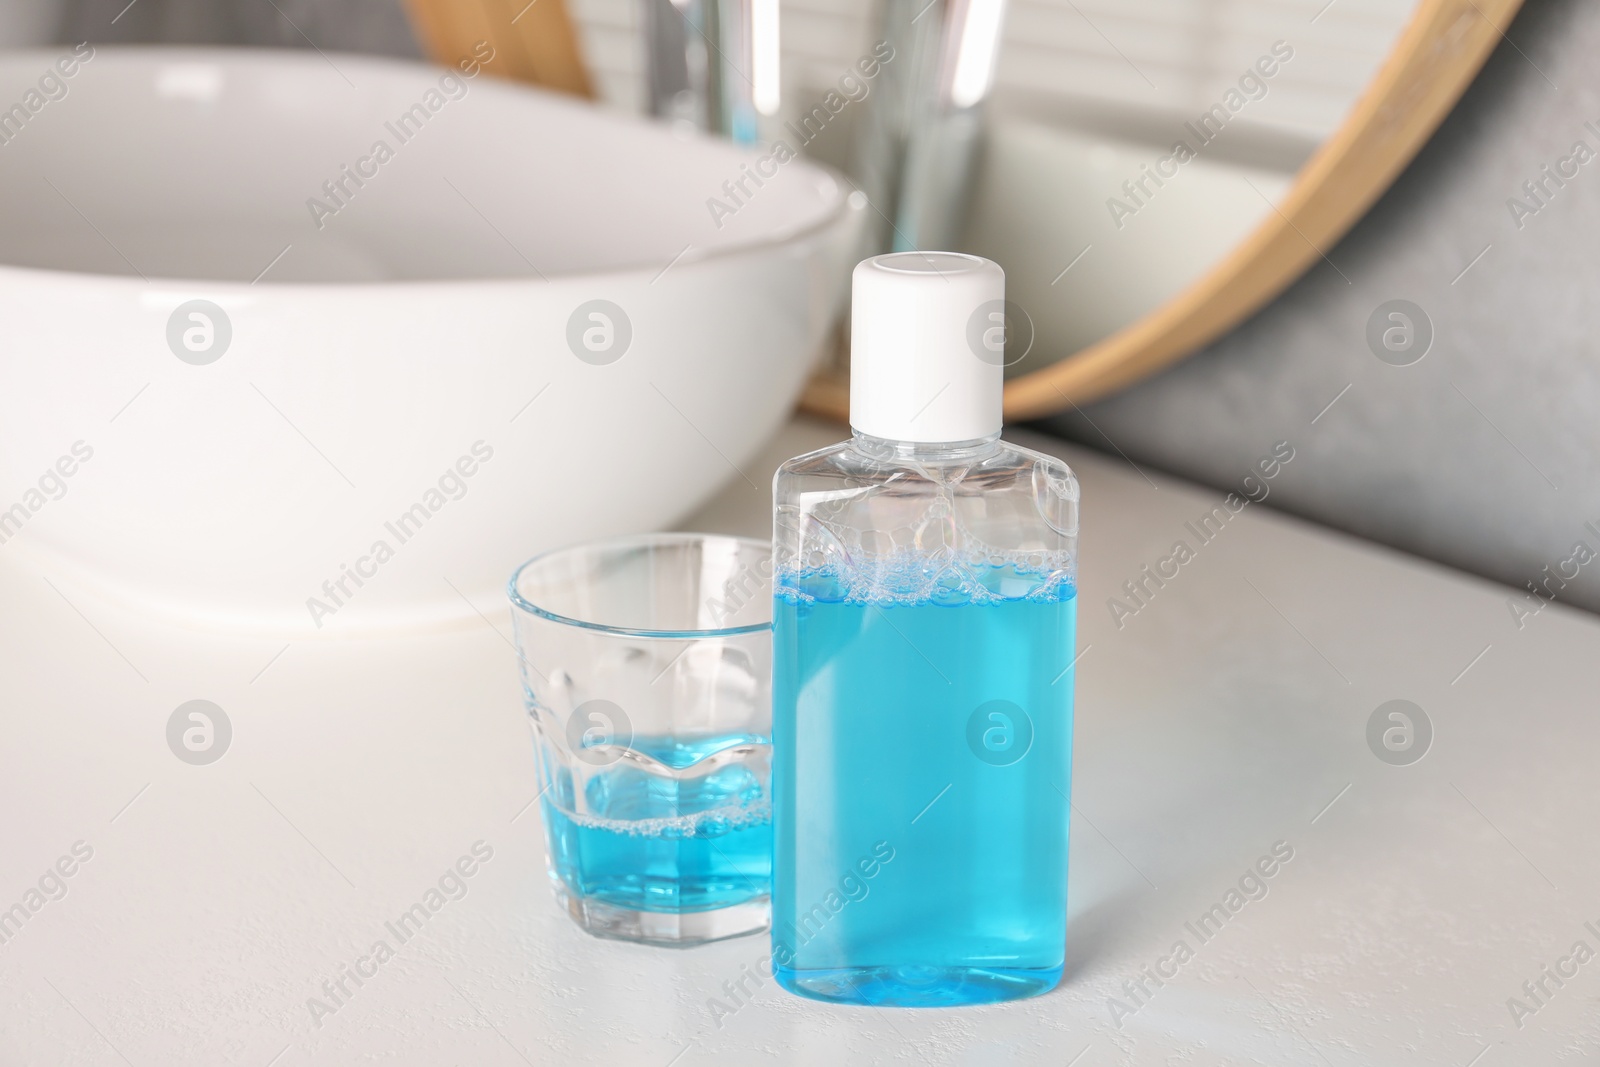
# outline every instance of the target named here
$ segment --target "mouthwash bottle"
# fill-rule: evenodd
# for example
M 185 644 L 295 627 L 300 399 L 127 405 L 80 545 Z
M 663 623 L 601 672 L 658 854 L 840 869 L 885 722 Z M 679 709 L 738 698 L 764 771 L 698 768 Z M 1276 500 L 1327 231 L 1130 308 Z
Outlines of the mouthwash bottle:
M 856 266 L 853 280 L 851 440 L 787 461 L 775 477 L 773 739 L 773 967 L 783 988 L 818 1000 L 873 1005 L 931 1006 L 985 1003 L 1040 994 L 1058 983 L 1064 963 L 1079 489 L 1072 471 L 1059 460 L 1000 441 L 1005 323 L 1004 272 L 991 261 L 959 254 L 910 252 L 874 257 Z

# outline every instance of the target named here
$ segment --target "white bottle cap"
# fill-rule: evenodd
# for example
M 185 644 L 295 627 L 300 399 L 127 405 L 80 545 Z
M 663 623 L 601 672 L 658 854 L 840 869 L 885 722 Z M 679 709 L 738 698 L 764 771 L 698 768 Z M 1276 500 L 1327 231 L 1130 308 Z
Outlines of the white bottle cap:
M 918 443 L 956 442 L 989 436 L 1001 432 L 1004 373 L 1004 272 L 998 264 L 976 256 L 943 252 L 906 252 L 876 256 L 859 262 L 853 273 L 850 422 L 855 431 L 881 438 Z

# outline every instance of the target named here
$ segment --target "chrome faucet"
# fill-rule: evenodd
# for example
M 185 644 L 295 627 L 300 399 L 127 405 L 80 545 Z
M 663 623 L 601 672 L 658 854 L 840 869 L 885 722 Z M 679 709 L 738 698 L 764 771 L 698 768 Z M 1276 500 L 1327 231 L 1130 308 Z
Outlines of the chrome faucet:
M 658 117 L 691 123 L 695 128 L 722 134 L 739 143 L 753 143 L 758 137 L 760 116 L 776 115 L 779 103 L 778 0 L 642 0 L 645 10 L 645 34 L 650 112 Z
M 961 236 L 981 137 L 985 102 L 991 88 L 1005 11 L 1005 0 L 880 0 L 877 12 L 878 31 L 904 61 L 888 68 L 891 80 L 872 108 L 857 144 L 855 169 L 864 191 L 881 207 L 879 246 L 899 251 L 955 248 Z
M 892 47 L 895 61 L 884 65 L 881 85 L 865 103 L 846 171 L 877 209 L 861 253 L 954 248 L 960 239 L 981 139 L 984 105 L 992 82 L 1007 0 L 877 0 L 874 21 L 878 39 Z M 745 143 L 754 143 L 762 134 L 762 119 L 779 114 L 778 0 L 643 0 L 650 113 Z

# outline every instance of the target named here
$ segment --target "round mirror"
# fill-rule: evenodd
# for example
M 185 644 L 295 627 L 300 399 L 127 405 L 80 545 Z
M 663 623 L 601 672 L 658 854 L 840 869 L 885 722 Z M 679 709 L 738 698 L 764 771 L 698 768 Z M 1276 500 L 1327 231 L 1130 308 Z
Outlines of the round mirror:
M 1174 0 L 1158 5 L 1131 5 L 1122 0 L 1014 0 L 1008 6 L 958 249 L 996 259 L 1007 271 L 1008 296 L 1032 319 L 1032 349 L 1008 368 L 1007 417 L 1023 420 L 1051 414 L 1111 393 L 1199 349 L 1248 317 L 1319 261 L 1401 172 L 1465 90 L 1521 5 L 1521 0 Z M 807 409 L 842 421 L 848 414 L 847 363 L 843 360 L 818 376 L 807 395 Z M 822 8 L 821 0 L 799 0 L 791 6 Z
M 1169 155 L 1137 162 L 1137 175 L 1104 196 L 1106 217 L 1082 231 L 1091 249 L 1076 267 L 1041 287 L 1035 277 L 1044 263 L 1017 262 L 1017 300 L 1040 307 L 1042 359 L 1012 380 L 1007 409 L 1015 418 L 1041 415 L 1115 391 L 1210 342 L 1270 301 L 1330 250 L 1409 162 L 1471 82 L 1521 1 L 1427 0 L 1412 5 L 1318 0 L 1308 5 L 1196 0 L 1189 7 L 1227 13 L 1249 29 L 1192 34 L 1190 48 L 1197 66 L 1201 56 L 1225 55 L 1205 68 L 1212 88 L 1236 65 L 1241 75 L 1202 105 L 1197 118 L 1185 120 Z M 971 228 L 972 240 L 1015 260 L 991 231 L 983 202 Z M 1114 167 L 1133 164 L 1119 142 L 1086 149 Z M 1266 37 L 1273 38 L 1253 64 L 1243 60 Z M 1097 195 L 1107 184 L 1090 180 Z

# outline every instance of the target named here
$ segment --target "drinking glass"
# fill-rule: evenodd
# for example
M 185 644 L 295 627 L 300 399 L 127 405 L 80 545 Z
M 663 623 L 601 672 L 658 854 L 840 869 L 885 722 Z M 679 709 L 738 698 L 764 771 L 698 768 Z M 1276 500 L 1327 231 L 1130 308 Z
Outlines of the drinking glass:
M 770 545 L 751 539 L 699 534 L 651 534 L 579 545 L 537 555 L 514 572 L 509 588 L 524 695 L 534 732 L 549 873 L 557 899 L 580 926 L 598 936 L 669 945 L 689 945 L 760 931 L 768 926 L 772 819 L 769 802 L 771 636 Z

